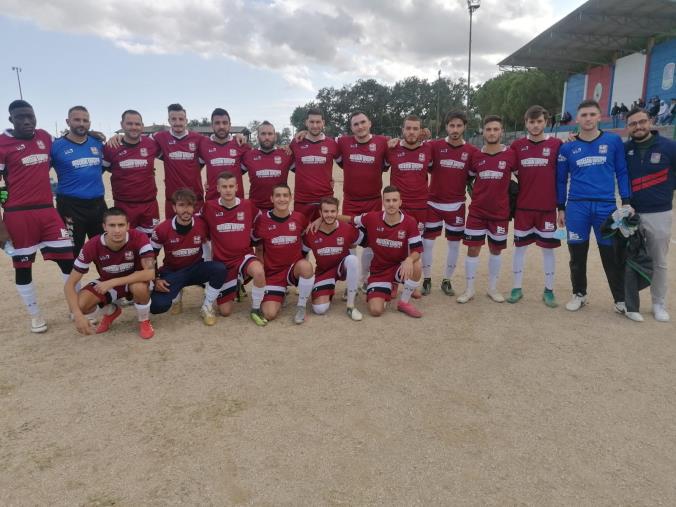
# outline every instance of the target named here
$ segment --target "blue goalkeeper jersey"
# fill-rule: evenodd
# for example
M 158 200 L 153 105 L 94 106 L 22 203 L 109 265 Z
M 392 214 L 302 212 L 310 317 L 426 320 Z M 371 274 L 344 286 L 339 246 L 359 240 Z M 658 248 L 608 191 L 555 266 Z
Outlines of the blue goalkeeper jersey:
M 88 136 L 86 141 L 80 145 L 64 137 L 56 139 L 53 144 L 51 153 L 52 163 L 58 177 L 57 195 L 86 199 L 93 199 L 103 197 L 104 193 L 104 187 L 102 177 L 103 144 L 96 138 Z
M 615 180 L 623 203 L 628 203 L 631 196 L 623 142 L 618 135 L 602 131 L 600 135 L 592 141 L 586 141 L 579 139 L 562 145 L 559 152 L 557 167 L 557 203 L 559 208 L 565 206 L 566 201 L 598 201 L 615 202 Z M 570 179 L 570 183 L 566 196 L 567 184 Z

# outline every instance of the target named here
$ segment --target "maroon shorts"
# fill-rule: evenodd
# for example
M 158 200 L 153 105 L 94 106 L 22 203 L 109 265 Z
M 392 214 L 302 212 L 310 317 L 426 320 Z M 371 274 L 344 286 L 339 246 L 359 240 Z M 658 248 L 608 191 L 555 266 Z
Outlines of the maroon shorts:
M 132 300 L 132 295 L 127 285 L 116 286 L 109 290 L 104 294 L 99 293 L 94 289 L 95 285 L 101 280 L 95 280 L 86 285 L 81 289 L 91 293 L 96 297 L 100 305 L 104 305 L 112 303 L 120 299 Z
M 421 234 L 424 232 L 426 219 L 427 215 L 427 208 L 406 208 L 402 206 L 401 210 L 406 214 L 410 215 L 416 220 L 418 225 L 418 229 Z
M 265 294 L 262 302 L 271 301 L 282 303 L 285 297 L 287 286 L 298 286 L 298 280 L 294 275 L 295 261 L 289 268 L 272 273 L 266 273 L 266 279 Z
M 376 298 L 380 298 L 386 301 L 390 301 L 394 284 L 404 283 L 401 277 L 400 269 L 401 265 L 397 264 L 377 273 L 370 273 L 367 283 L 367 301 Z
M 514 223 L 514 237 L 516 247 L 525 246 L 534 242 L 539 246 L 543 248 L 555 248 L 561 245 L 560 241 L 554 237 L 556 229 L 557 210 L 546 211 L 524 210 L 517 209 L 515 214 Z
M 141 203 L 135 203 L 120 201 L 115 201 L 114 205 L 122 210 L 126 213 L 131 228 L 134 228 L 146 234 L 151 235 L 155 227 L 159 222 L 159 208 L 157 200 Z
M 467 218 L 464 236 L 464 244 L 468 246 L 480 246 L 484 245 L 486 236 L 488 236 L 488 244 L 495 249 L 502 250 L 506 248 L 509 221 L 507 219 L 501 220 L 491 220 L 475 217 L 470 213 Z
M 8 211 L 4 213 L 4 221 L 15 251 L 12 258 L 14 268 L 29 268 L 35 260 L 36 252 L 40 250 L 45 260 L 70 260 L 74 258 L 72 240 L 62 218 L 54 207 L 45 207 L 35 209 Z
M 227 272 L 225 281 L 217 298 L 217 304 L 220 305 L 234 300 L 237 294 L 237 288 L 238 282 L 245 284 L 251 279 L 246 272 L 251 262 L 257 260 L 256 256 L 252 254 L 247 254 L 235 263 L 230 264 L 226 264 L 226 268 Z
M 315 280 L 312 292 L 312 299 L 314 300 L 322 296 L 328 296 L 332 298 L 335 292 L 336 281 L 345 280 L 346 274 L 344 263 L 346 257 L 344 257 L 336 266 L 321 273 L 315 275 Z
M 465 203 L 460 203 L 459 209 L 453 211 L 447 210 L 441 210 L 432 206 L 428 206 L 423 237 L 425 239 L 434 239 L 440 236 L 443 227 L 446 239 L 450 241 L 459 241 L 463 238 L 465 227 Z
M 319 208 L 319 203 L 303 203 L 295 201 L 293 205 L 293 210 L 300 213 L 304 215 L 308 224 L 320 217 Z
M 351 200 L 347 198 L 344 198 L 342 210 L 342 215 L 354 216 L 373 211 L 382 211 L 382 196 L 377 198 L 368 200 Z

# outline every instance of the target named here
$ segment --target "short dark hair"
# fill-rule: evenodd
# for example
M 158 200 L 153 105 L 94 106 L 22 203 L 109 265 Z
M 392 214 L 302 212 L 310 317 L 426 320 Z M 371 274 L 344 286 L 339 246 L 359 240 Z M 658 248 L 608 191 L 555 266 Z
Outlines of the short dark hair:
M 126 212 L 120 208 L 116 207 L 112 207 L 105 210 L 102 215 L 102 219 L 103 223 L 105 223 L 108 217 L 119 216 L 123 216 L 128 222 L 128 217 Z
M 492 122 L 496 122 L 500 123 L 501 127 L 503 125 L 503 121 L 502 117 L 498 115 L 491 114 L 484 117 L 482 124 L 484 126 L 489 123 Z
M 393 185 L 388 185 L 383 188 L 382 193 L 383 195 L 387 193 L 392 193 L 394 192 L 401 193 L 398 187 L 397 187 Z
M 289 191 L 290 195 L 291 194 L 291 190 L 288 184 L 283 183 L 279 183 L 275 185 L 274 185 L 272 189 L 271 194 L 274 195 L 275 190 L 279 188 L 283 188 Z
M 335 205 L 337 209 L 339 206 L 339 201 L 336 197 L 332 196 L 325 196 L 320 199 L 320 211 L 321 209 L 323 204 Z
M 548 111 L 543 107 L 539 105 L 534 105 L 529 107 L 526 111 L 524 115 L 524 120 L 527 121 L 528 119 L 535 120 L 539 118 L 540 116 L 544 116 L 544 120 L 548 120 L 550 116 Z
M 217 182 L 220 180 L 225 180 L 236 179 L 236 176 L 232 173 L 228 171 L 224 171 L 219 174 L 217 178 Z
M 197 197 L 194 191 L 189 188 L 180 188 L 173 193 L 171 197 L 171 201 L 175 204 L 180 201 L 186 202 L 193 205 L 196 201 Z
M 601 112 L 601 108 L 599 104 L 596 100 L 590 99 L 586 99 L 588 100 L 584 100 L 577 106 L 577 111 L 579 111 L 584 108 L 592 107 L 596 108 L 599 112 Z
M 274 125 L 270 122 L 266 120 L 265 120 L 259 124 L 257 130 L 264 126 L 269 126 L 273 128 L 274 131 Z
M 468 119 L 467 121 L 467 117 L 465 113 L 461 111 L 450 111 L 446 113 L 444 120 L 444 125 L 448 125 L 449 122 L 454 119 L 458 119 L 461 120 L 464 125 L 467 125 Z
M 12 101 L 9 105 L 8 110 L 10 114 L 13 110 L 20 108 L 31 108 L 32 110 L 32 105 L 26 101 L 21 99 L 19 99 Z
M 167 107 L 168 113 L 173 112 L 182 112 L 186 113 L 186 112 L 182 105 L 178 103 L 175 103 L 171 104 Z
M 306 120 L 312 115 L 317 115 L 324 119 L 324 115 L 321 109 L 320 109 L 316 107 L 311 107 L 313 108 L 309 108 L 306 112 L 305 118 Z
M 69 108 L 68 112 L 68 116 L 70 116 L 71 113 L 75 111 L 80 111 L 84 112 L 89 113 L 87 109 L 83 106 L 81 105 L 77 105 L 70 108 Z
M 626 114 L 625 119 L 628 123 L 629 118 L 634 115 L 641 113 L 645 113 L 649 118 L 650 116 L 648 112 L 645 108 L 635 107 L 634 107 Z
M 126 110 L 122 113 L 121 120 L 124 121 L 125 117 L 128 115 L 138 115 L 142 120 L 142 116 L 137 110 L 129 109 L 127 110 Z
M 369 116 L 363 111 L 362 110 L 358 110 L 351 113 L 349 119 L 349 123 L 351 124 L 353 118 L 359 115 L 363 115 L 365 116 L 370 120 Z
M 419 123 L 422 128 L 422 121 L 420 117 L 414 114 L 408 114 L 404 119 L 402 125 L 407 121 L 414 121 Z
M 209 118 L 213 121 L 214 116 L 227 116 L 229 121 L 230 120 L 230 116 L 226 109 L 220 108 L 216 108 L 212 111 L 211 116 L 211 118 Z

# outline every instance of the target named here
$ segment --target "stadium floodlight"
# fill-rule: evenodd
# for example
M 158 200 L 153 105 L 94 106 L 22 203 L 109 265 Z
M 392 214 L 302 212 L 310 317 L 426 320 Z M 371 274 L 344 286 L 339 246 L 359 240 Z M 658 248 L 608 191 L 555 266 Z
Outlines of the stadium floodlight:
M 471 87 L 470 83 L 471 79 L 471 63 L 472 41 L 472 26 L 473 14 L 480 6 L 480 0 L 467 0 L 467 4 L 470 18 L 469 29 L 468 61 L 467 93 L 467 112 L 469 116 L 470 110 L 470 97 Z
M 20 95 L 20 99 L 23 99 L 21 84 L 20 77 L 20 73 L 22 70 L 22 68 L 17 66 L 12 66 L 12 70 L 16 72 L 18 84 L 19 91 Z

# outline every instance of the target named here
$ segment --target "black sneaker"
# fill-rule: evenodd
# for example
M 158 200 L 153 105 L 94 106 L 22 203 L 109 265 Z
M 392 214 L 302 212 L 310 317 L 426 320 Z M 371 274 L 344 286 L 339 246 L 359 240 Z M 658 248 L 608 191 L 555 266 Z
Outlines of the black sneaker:
M 422 286 L 422 295 L 429 295 L 431 292 L 431 278 L 424 278 Z

